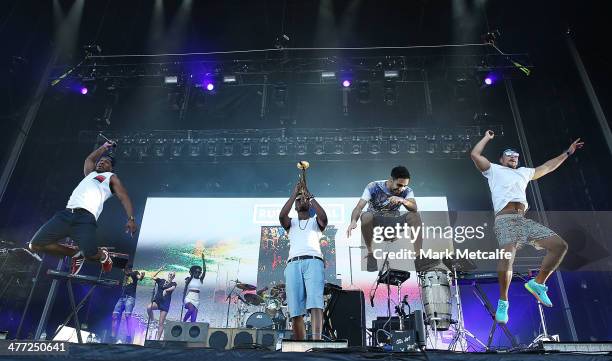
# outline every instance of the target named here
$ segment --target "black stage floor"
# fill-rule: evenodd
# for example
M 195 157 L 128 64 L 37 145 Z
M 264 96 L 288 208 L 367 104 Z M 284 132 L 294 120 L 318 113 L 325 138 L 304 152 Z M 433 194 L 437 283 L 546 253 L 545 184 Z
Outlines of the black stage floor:
M 280 352 L 256 350 L 240 350 L 220 351 L 203 348 L 182 348 L 170 347 L 160 348 L 129 345 L 86 344 L 86 345 L 71 344 L 66 355 L 22 355 L 0 356 L 0 361 L 21 359 L 40 360 L 123 360 L 138 361 L 142 360 L 169 361 L 228 361 L 239 360 L 258 361 L 303 360 L 314 361 L 333 360 L 338 361 L 361 360 L 407 360 L 448 361 L 459 360 L 482 361 L 496 360 L 507 361 L 550 361 L 555 360 L 570 361 L 604 361 L 612 361 L 612 354 L 558 353 L 530 352 L 494 353 L 459 353 L 443 351 L 429 351 L 425 353 L 400 353 L 368 351 L 362 348 L 352 349 L 316 351 L 300 353 Z

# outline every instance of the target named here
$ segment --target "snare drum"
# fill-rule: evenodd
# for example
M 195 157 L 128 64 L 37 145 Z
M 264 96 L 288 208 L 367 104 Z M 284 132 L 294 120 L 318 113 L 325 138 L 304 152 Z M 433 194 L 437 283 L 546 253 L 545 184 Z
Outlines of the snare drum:
M 452 306 L 451 293 L 448 272 L 440 270 L 434 270 L 418 274 L 421 285 L 422 295 L 422 299 L 424 310 L 430 325 L 436 325 L 436 329 L 440 331 L 444 331 L 449 329 L 451 323 L 452 311 Z

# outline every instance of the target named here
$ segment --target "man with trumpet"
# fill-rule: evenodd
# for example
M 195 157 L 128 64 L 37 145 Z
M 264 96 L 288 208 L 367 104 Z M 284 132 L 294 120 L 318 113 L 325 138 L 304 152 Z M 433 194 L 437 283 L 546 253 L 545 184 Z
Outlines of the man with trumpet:
M 295 340 L 304 340 L 306 336 L 305 326 L 303 316 L 310 311 L 312 330 L 312 339 L 320 340 L 322 336 L 324 299 L 324 261 L 320 246 L 320 240 L 328 222 L 326 213 L 307 188 L 305 176 L 305 172 L 309 165 L 307 161 L 301 161 L 296 165 L 301 171 L 301 175 L 290 197 L 281 210 L 279 218 L 281 224 L 288 234 L 290 243 L 289 255 L 285 272 L 286 293 L 289 312 L 292 322 L 293 335 Z M 297 218 L 288 217 L 293 204 L 297 212 Z M 315 213 L 311 218 L 311 208 Z

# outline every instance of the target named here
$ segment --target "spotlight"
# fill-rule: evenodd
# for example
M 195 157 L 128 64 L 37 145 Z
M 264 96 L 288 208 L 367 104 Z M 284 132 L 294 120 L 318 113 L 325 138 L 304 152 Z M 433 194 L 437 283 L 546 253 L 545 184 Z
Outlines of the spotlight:
M 298 137 L 296 140 L 296 153 L 299 155 L 305 155 L 307 151 L 306 148 L 306 138 L 304 138 Z
M 208 82 L 206 85 L 206 89 L 209 91 L 213 91 L 214 89 L 214 84 L 212 82 Z
M 491 85 L 493 83 L 493 79 L 491 77 L 487 77 L 484 79 L 484 83 L 487 85 Z
M 396 102 L 397 98 L 395 88 L 395 83 L 389 80 L 386 80 L 384 84 L 384 100 L 385 104 L 389 106 L 393 106 Z
M 270 148 L 269 140 L 266 138 L 262 138 L 260 141 L 260 145 L 259 154 L 263 156 L 265 156 L 269 154 Z
M 344 80 L 342 83 L 342 86 L 346 88 L 350 87 L 351 85 L 351 84 L 350 80 L 346 79 L 348 80 Z
M 318 155 L 321 155 L 325 153 L 325 149 L 324 140 L 322 137 L 317 137 L 317 139 L 315 141 L 315 146 L 314 153 Z
M 80 88 L 80 92 L 82 95 L 86 95 L 88 92 L 88 88 L 86 87 L 82 87 Z

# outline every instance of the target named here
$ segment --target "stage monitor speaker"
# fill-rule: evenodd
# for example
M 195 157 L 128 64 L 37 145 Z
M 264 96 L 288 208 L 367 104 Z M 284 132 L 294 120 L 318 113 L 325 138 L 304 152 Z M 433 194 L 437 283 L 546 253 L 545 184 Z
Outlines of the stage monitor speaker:
M 366 332 L 365 319 L 365 299 L 362 290 L 344 290 L 334 292 L 324 313 L 326 319 L 333 332 L 333 336 L 337 339 L 347 339 L 349 346 L 366 346 L 365 336 Z
M 257 332 L 258 330 L 250 328 L 240 328 L 238 329 L 233 329 L 231 349 L 244 348 L 251 348 L 258 343 L 257 336 Z
M 205 343 L 206 347 L 213 348 L 217 350 L 227 350 L 231 349 L 233 340 L 233 329 L 229 328 L 209 328 L 207 341 Z
M 201 343 L 206 341 L 208 334 L 209 324 L 202 322 L 189 322 L 167 321 L 164 327 L 164 341 L 174 341 L 197 342 Z

